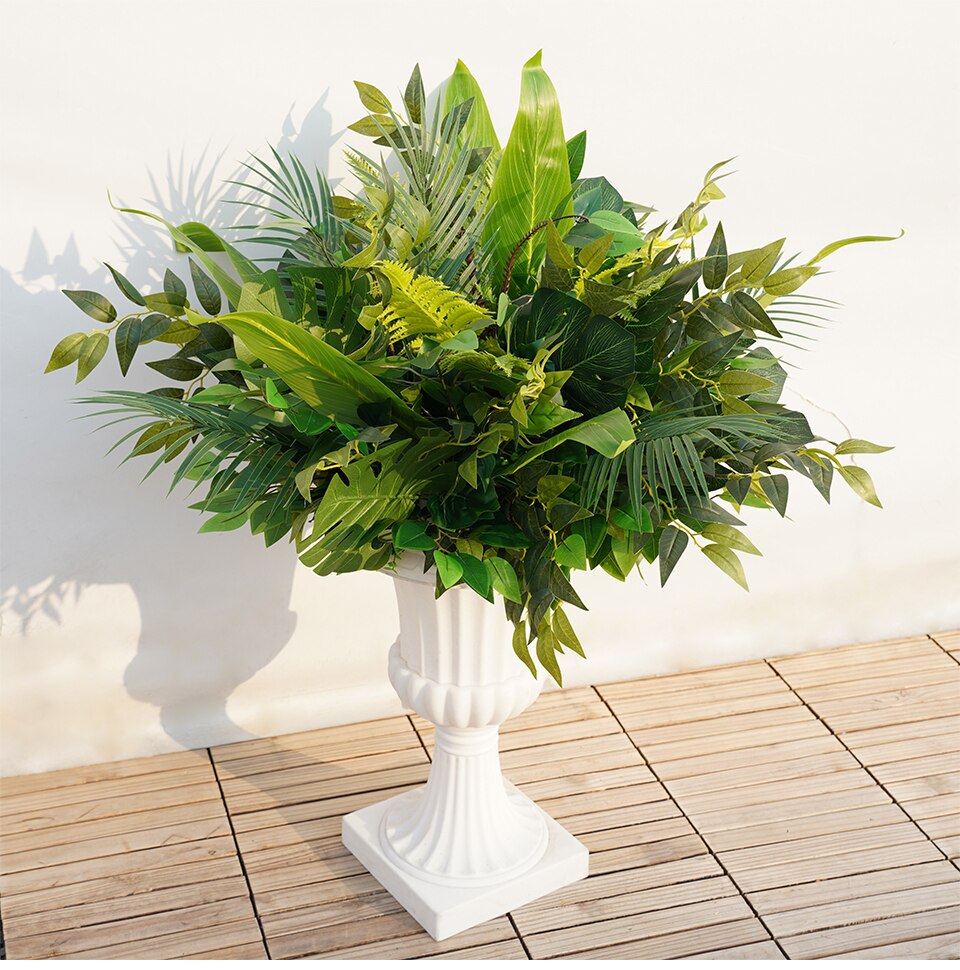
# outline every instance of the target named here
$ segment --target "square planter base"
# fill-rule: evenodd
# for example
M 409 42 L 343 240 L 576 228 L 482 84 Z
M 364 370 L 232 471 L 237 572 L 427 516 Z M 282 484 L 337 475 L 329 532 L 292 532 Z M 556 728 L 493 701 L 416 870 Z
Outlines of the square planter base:
M 585 846 L 545 813 L 549 834 L 548 846 L 540 862 L 521 876 L 490 886 L 460 888 L 440 885 L 424 881 L 401 870 L 386 858 L 381 847 L 379 835 L 381 820 L 394 799 L 389 799 L 343 817 L 342 838 L 345 846 L 398 902 L 415 918 L 434 939 L 440 941 L 588 876 L 589 853 Z

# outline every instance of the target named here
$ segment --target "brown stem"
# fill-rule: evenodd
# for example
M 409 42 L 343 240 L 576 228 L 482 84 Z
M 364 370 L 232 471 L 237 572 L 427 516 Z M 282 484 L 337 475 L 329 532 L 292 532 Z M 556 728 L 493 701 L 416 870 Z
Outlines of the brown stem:
M 508 260 L 503 284 L 501 288 L 502 293 L 508 292 L 514 265 L 521 249 L 532 237 L 552 222 L 556 223 L 564 219 L 573 218 L 577 224 L 589 223 L 589 218 L 578 214 L 571 214 L 545 220 L 536 225 L 517 243 Z

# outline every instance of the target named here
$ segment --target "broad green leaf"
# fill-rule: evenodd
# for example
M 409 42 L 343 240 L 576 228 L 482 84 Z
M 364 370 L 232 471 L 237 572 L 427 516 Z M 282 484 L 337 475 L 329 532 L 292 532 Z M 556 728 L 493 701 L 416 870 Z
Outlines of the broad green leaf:
M 500 151 L 500 143 L 493 125 L 481 88 L 463 61 L 458 60 L 454 70 L 446 84 L 443 103 L 443 115 L 447 114 L 456 106 L 473 99 L 469 115 L 459 137 L 460 142 L 471 147 L 490 147 L 497 151 Z
M 396 126 L 390 115 L 379 113 L 371 113 L 347 126 L 349 130 L 368 137 L 378 138 L 386 134 L 390 134 L 396 130 Z
M 708 248 L 704 261 L 702 271 L 702 278 L 706 287 L 712 291 L 722 287 L 727 275 L 728 267 L 727 251 L 722 223 L 718 223 L 717 227 Z
M 530 539 L 519 529 L 512 525 L 502 524 L 479 527 L 473 534 L 486 545 L 504 549 L 524 549 L 530 546 Z
M 118 287 L 125 296 L 134 303 L 141 306 L 145 306 L 144 300 L 138 289 L 121 273 L 115 269 L 109 264 L 105 264 Z
M 587 562 L 585 542 L 582 536 L 578 534 L 570 534 L 556 549 L 552 558 L 559 564 L 571 568 L 583 570 L 587 569 Z
M 562 240 L 555 223 L 550 219 L 545 228 L 547 254 L 550 259 L 560 270 L 574 270 L 575 264 L 571 250 Z M 505 297 L 506 293 L 500 295 Z
M 582 325 L 572 324 L 567 330 L 556 359 L 558 368 L 573 371 L 563 388 L 563 397 L 567 405 L 589 414 L 598 414 L 624 405 L 636 377 L 636 340 L 628 330 L 607 316 L 592 316 Z
M 564 645 L 568 647 L 580 656 L 585 657 L 582 646 L 569 620 L 561 607 L 557 605 L 554 609 L 552 617 L 552 629 L 557 639 Z
M 720 377 L 718 384 L 723 394 L 737 397 L 741 397 L 756 393 L 773 386 L 773 382 L 757 374 L 743 370 L 729 370 Z
M 743 567 L 736 553 L 726 546 L 714 544 L 703 547 L 702 552 L 716 565 L 741 586 L 745 590 L 749 591 Z
M 766 277 L 763 282 L 763 288 L 766 293 L 772 296 L 783 296 L 792 293 L 818 272 L 818 266 L 807 266 L 793 267 L 778 271 Z
M 587 132 L 584 130 L 575 135 L 567 141 L 566 146 L 571 182 L 577 179 L 580 175 L 584 161 L 587 138 Z
M 448 589 L 457 584 L 463 576 L 463 566 L 458 556 L 437 551 L 433 554 L 439 578 L 444 588 Z
M 491 576 L 482 560 L 471 554 L 459 551 L 457 554 L 461 562 L 463 570 L 463 578 L 467 585 L 484 598 L 492 602 L 493 598 Z
M 415 124 L 421 123 L 426 100 L 419 64 L 415 64 L 404 93 L 404 100 L 410 120 Z
M 519 110 L 493 180 L 489 201 L 489 216 L 484 225 L 482 241 L 491 248 L 490 275 L 497 289 L 504 278 L 508 260 L 521 241 L 534 227 L 558 214 L 557 210 L 571 192 L 570 172 L 559 104 L 555 89 L 541 66 L 541 52 L 537 52 L 523 67 Z M 542 234 L 537 233 L 520 248 L 513 269 L 513 278 L 517 284 L 535 274 L 542 261 L 546 243 Z
M 358 91 L 361 102 L 369 111 L 376 113 L 384 113 L 390 111 L 392 106 L 388 98 L 377 88 L 373 85 L 355 80 L 354 83 Z
M 612 234 L 613 238 L 608 254 L 615 257 L 638 250 L 646 244 L 646 237 L 638 228 L 620 213 L 607 210 L 600 210 L 590 215 L 590 225 L 598 228 L 601 232 Z M 583 261 L 583 252 L 580 259 Z
M 191 381 L 197 378 L 203 371 L 202 365 L 195 360 L 179 357 L 148 362 L 148 366 L 172 380 L 183 381 Z
M 425 551 L 434 549 L 436 544 L 434 539 L 427 534 L 426 523 L 408 520 L 395 525 L 393 531 L 393 540 L 395 548 L 400 549 L 421 550 Z
M 151 310 L 168 316 L 175 317 L 181 316 L 184 312 L 185 304 L 183 299 L 179 294 L 163 292 L 155 294 L 146 294 L 144 298 L 146 307 Z
M 217 321 L 234 332 L 253 353 L 278 374 L 303 401 L 323 414 L 333 415 L 339 421 L 360 422 L 357 409 L 362 404 L 389 403 L 398 423 L 409 430 L 423 427 L 431 422 L 413 410 L 394 392 L 362 367 L 303 329 L 271 314 L 259 312 L 229 313 Z
M 279 391 L 274 381 L 270 378 L 266 378 L 264 382 L 264 396 L 267 403 L 272 407 L 279 410 L 284 410 L 289 406 L 289 402 L 283 396 Z
M 294 476 L 296 488 L 302 497 L 308 502 L 312 501 L 311 489 L 316 467 L 312 465 L 301 470 Z
M 752 555 L 763 555 L 758 548 L 741 532 L 733 526 L 717 523 L 710 523 L 702 530 L 701 534 L 712 542 Z
M 106 333 L 95 333 L 86 337 L 82 345 L 78 360 L 78 367 L 76 383 L 80 382 L 97 366 L 104 356 L 109 344 L 109 339 Z
M 201 533 L 209 533 L 233 531 L 240 528 L 249 520 L 250 510 L 246 509 L 241 511 L 217 513 L 208 518 L 197 532 Z
M 102 323 L 112 323 L 116 318 L 118 313 L 107 298 L 93 291 L 83 290 L 72 291 L 62 290 L 65 295 L 90 317 Z
M 514 652 L 517 656 L 525 665 L 533 676 L 537 676 L 536 668 L 529 651 L 527 644 L 525 623 L 522 620 L 515 628 L 512 640 L 512 644 Z
M 749 251 L 741 255 L 736 261 L 739 265 L 741 274 L 746 281 L 754 283 L 760 282 L 774 267 L 784 244 L 785 239 L 781 238 L 761 248 Z
M 185 304 L 187 297 L 187 289 L 185 284 L 171 269 L 167 268 L 164 273 L 163 286 L 164 292 L 172 294 L 180 298 Z
M 855 493 L 868 503 L 882 509 L 882 505 L 877 495 L 875 487 L 871 477 L 868 472 L 857 466 L 841 466 L 837 469 L 847 483 Z
M 484 561 L 490 573 L 491 580 L 494 590 L 507 600 L 522 605 L 522 596 L 517 575 L 513 566 L 509 561 L 499 557 L 492 557 Z
M 172 321 L 168 316 L 158 313 L 151 313 L 141 319 L 140 343 L 142 344 L 161 337 L 167 333 L 171 327 Z
M 608 458 L 614 458 L 632 444 L 635 439 L 635 433 L 629 418 L 622 409 L 618 408 L 582 422 L 555 435 L 546 441 L 528 450 L 520 457 L 500 470 L 500 474 L 510 474 L 566 441 L 572 440 L 577 441 Z
M 671 574 L 688 543 L 688 535 L 672 525 L 667 525 L 661 534 L 658 545 L 658 552 L 661 586 L 665 584 Z
M 847 238 L 836 241 L 829 244 L 822 249 L 810 260 L 808 265 L 816 264 L 820 262 L 825 258 L 840 249 L 849 245 L 869 242 L 892 241 L 899 239 L 904 235 L 905 230 L 901 229 L 900 233 L 896 236 L 877 236 L 867 235 Z
M 121 322 L 115 333 L 115 344 L 121 371 L 125 377 L 141 340 L 142 330 L 142 320 L 137 317 L 129 317 Z
M 730 305 L 740 326 L 770 334 L 777 337 L 782 336 L 778 329 L 761 305 L 750 295 L 741 291 L 736 291 L 730 298 Z
M 759 483 L 763 492 L 780 515 L 785 517 L 789 491 L 789 481 L 783 473 L 760 478 Z
M 614 232 L 607 232 L 581 248 L 579 256 L 580 262 L 589 276 L 598 273 L 614 242 Z
M 892 450 L 892 446 L 883 446 L 872 443 L 863 439 L 848 439 L 837 445 L 835 455 L 856 454 L 870 454 L 881 453 Z
M 188 259 L 193 284 L 200 305 L 209 315 L 215 315 L 220 312 L 222 301 L 219 288 L 211 278 L 193 259 Z
M 84 342 L 87 338 L 87 334 L 80 332 L 69 335 L 60 340 L 53 351 L 44 372 L 48 373 L 69 365 L 77 360 L 80 356 Z

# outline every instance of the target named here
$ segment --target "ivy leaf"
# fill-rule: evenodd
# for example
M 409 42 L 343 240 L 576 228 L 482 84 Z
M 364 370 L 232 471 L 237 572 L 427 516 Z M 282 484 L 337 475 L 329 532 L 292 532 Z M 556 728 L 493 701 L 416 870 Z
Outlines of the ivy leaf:
M 105 263 L 105 265 L 110 272 L 117 286 L 126 297 L 134 303 L 141 306 L 145 306 L 144 298 L 136 287 L 122 274 L 110 265 Z
M 522 597 L 518 578 L 512 563 L 500 557 L 493 557 L 484 561 L 490 574 L 490 579 L 494 590 L 499 593 L 506 599 L 518 604 L 522 604 Z
M 571 534 L 555 550 L 553 558 L 559 564 L 570 568 L 583 570 L 587 569 L 586 549 L 585 542 L 582 536 L 577 534 Z
M 121 372 L 125 377 L 141 340 L 142 326 L 142 320 L 137 317 L 129 317 L 121 322 L 115 333 L 115 344 Z
M 863 439 L 847 439 L 839 444 L 836 448 L 835 455 L 858 454 L 870 454 L 881 453 L 892 450 L 892 446 L 886 446 L 878 445 Z
M 69 335 L 60 340 L 53 351 L 44 372 L 48 373 L 69 365 L 77 360 L 81 353 L 83 345 L 88 336 L 82 332 L 78 332 Z
M 857 466 L 841 466 L 838 469 L 843 478 L 855 493 L 868 503 L 882 509 L 882 505 L 877 495 L 875 487 L 871 477 L 867 471 Z
M 222 304 L 222 299 L 219 287 L 212 279 L 193 259 L 188 259 L 193 284 L 200 306 L 209 314 L 213 316 L 219 314 Z
M 396 524 L 393 529 L 393 542 L 396 549 L 419 550 L 425 551 L 434 549 L 436 544 L 433 538 L 427 534 L 427 525 L 422 522 L 408 520 Z
M 457 554 L 462 567 L 464 581 L 481 596 L 493 602 L 491 576 L 482 560 L 473 555 L 461 552 Z
M 702 551 L 710 560 L 741 586 L 745 590 L 749 591 L 743 568 L 737 555 L 727 547 L 715 544 L 704 546 Z
M 457 584 L 463 578 L 464 570 L 459 557 L 439 551 L 434 552 L 434 558 L 439 578 L 444 588 L 448 589 Z
M 688 535 L 671 525 L 667 525 L 664 529 L 659 539 L 658 552 L 661 585 L 663 587 L 671 574 L 688 543 Z
M 512 641 L 513 650 L 517 656 L 525 665 L 533 676 L 537 676 L 536 668 L 529 651 L 526 638 L 526 623 L 522 621 L 516 625 Z
M 108 336 L 104 333 L 94 333 L 85 338 L 79 356 L 76 383 L 80 383 L 97 365 L 103 358 L 109 344 Z
M 116 319 L 117 313 L 111 302 L 103 296 L 93 291 L 81 290 L 74 291 L 62 290 L 64 294 L 89 316 L 102 323 L 111 323 Z

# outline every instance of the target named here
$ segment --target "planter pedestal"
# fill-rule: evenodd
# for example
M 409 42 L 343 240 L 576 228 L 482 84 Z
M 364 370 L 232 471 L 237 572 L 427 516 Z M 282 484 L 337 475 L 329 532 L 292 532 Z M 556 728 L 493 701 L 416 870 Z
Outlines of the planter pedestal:
M 403 703 L 437 726 L 428 784 L 343 817 L 343 844 L 436 940 L 444 939 L 587 876 L 588 854 L 586 848 L 502 776 L 498 751 L 498 725 L 525 709 L 539 695 L 540 685 L 518 661 L 511 648 L 512 627 L 497 606 L 487 603 L 470 590 L 456 587 L 435 600 L 433 572 L 424 576 L 422 556 L 405 555 L 399 563 L 395 580 L 400 616 L 401 635 L 390 651 L 389 676 Z

